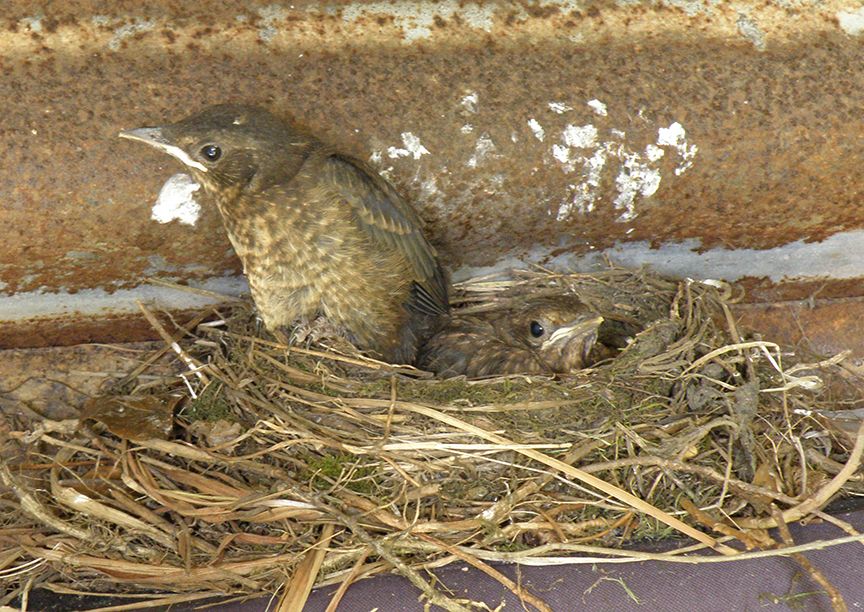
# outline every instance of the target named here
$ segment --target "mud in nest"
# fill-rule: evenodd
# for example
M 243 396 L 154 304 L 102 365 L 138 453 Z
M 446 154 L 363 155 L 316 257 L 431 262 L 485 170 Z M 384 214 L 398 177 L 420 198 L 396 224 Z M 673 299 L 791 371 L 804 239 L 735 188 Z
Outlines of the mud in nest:
M 673 282 L 645 273 L 611 269 L 595 274 L 560 274 L 541 270 L 513 272 L 513 280 L 475 279 L 454 288 L 456 305 L 469 311 L 495 308 L 521 296 L 574 292 L 609 320 L 624 321 L 639 330 L 624 348 L 591 368 L 565 376 L 437 380 L 412 368 L 391 366 L 365 358 L 343 343 L 293 347 L 261 330 L 248 303 L 236 302 L 192 323 L 167 325 L 145 312 L 166 340 L 164 348 L 142 359 L 140 366 L 88 403 L 79 421 L 10 422 L 1 474 L 3 486 L 0 568 L 7 602 L 40 585 L 55 591 L 153 593 L 150 603 L 169 603 L 228 593 L 247 595 L 281 592 L 284 605 L 300 605 L 313 585 L 343 584 L 382 572 L 397 571 L 419 587 L 430 601 L 449 610 L 466 609 L 471 603 L 455 600 L 423 570 L 465 561 L 498 579 L 537 609 L 548 609 L 538 595 L 500 575 L 489 562 L 560 563 L 573 553 L 645 558 L 629 549 L 648 539 L 685 535 L 689 546 L 657 557 L 683 561 L 682 552 L 710 547 L 713 556 L 791 545 L 768 537 L 767 527 L 816 515 L 851 529 L 820 511 L 833 497 L 863 489 L 856 472 L 864 444 L 858 420 L 840 421 L 839 413 L 859 398 L 860 372 L 840 355 L 823 361 L 797 356 L 756 335 L 742 336 L 730 311 L 731 289 L 721 283 Z

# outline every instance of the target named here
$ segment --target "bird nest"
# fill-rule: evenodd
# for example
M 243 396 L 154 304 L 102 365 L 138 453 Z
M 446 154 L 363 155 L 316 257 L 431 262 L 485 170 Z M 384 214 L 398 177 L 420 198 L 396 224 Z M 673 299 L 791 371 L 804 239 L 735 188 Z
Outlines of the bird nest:
M 843 427 L 834 409 L 859 397 L 859 373 L 840 356 L 821 361 L 799 357 L 756 335 L 744 337 L 731 314 L 732 290 L 722 283 L 665 280 L 648 273 L 611 269 L 594 274 L 560 274 L 543 270 L 515 271 L 509 281 L 483 277 L 455 286 L 454 302 L 467 312 L 499 307 L 524 296 L 574 291 L 604 317 L 637 323 L 639 331 L 620 352 L 588 369 L 558 377 L 519 376 L 439 380 L 424 372 L 370 360 L 343 344 L 291 345 L 260 330 L 250 304 L 237 301 L 186 324 L 169 324 L 145 311 L 166 344 L 103 394 L 88 401 L 79 420 L 16 424 L 8 439 L 19 445 L 17 458 L 0 466 L 4 486 L 0 565 L 8 602 L 38 585 L 58 591 L 153 594 L 146 604 L 167 604 L 229 593 L 245 596 L 281 592 L 285 609 L 299 609 L 313 585 L 339 584 L 336 601 L 354 580 L 385 572 L 397 571 L 423 591 L 428 601 L 453 611 L 471 605 L 439 589 L 424 570 L 463 561 L 499 580 L 536 609 L 549 609 L 538 595 L 504 577 L 493 562 L 564 563 L 577 552 L 599 564 L 610 557 L 648 558 L 636 551 L 644 540 L 686 535 L 687 546 L 655 557 L 696 563 L 702 557 L 680 554 L 703 547 L 731 559 L 771 552 L 740 552 L 792 546 L 784 529 L 776 542 L 765 529 L 815 515 L 849 528 L 820 510 L 837 495 L 863 488 L 857 469 L 864 443 L 858 422 Z

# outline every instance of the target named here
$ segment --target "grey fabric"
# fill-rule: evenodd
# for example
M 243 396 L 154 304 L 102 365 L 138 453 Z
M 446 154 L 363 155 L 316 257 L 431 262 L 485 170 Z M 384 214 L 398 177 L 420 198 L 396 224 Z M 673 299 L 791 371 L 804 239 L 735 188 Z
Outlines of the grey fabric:
M 518 580 L 557 612 L 576 610 L 706 612 L 786 610 L 831 611 L 829 599 L 793 559 L 776 557 L 742 562 L 692 565 L 646 562 L 623 565 L 582 565 L 547 567 L 494 566 L 514 581 Z M 420 592 L 400 577 L 388 575 L 358 582 L 349 589 L 338 608 L 342 612 L 366 612 L 376 609 L 380 612 L 423 611 L 423 604 L 417 599 Z M 864 544 L 851 543 L 805 554 L 841 592 L 851 610 L 864 606 Z M 494 580 L 476 570 L 453 566 L 436 571 L 436 576 L 455 594 L 483 601 L 493 609 L 506 600 L 505 610 L 520 612 L 523 608 L 517 597 Z M 796 544 L 848 535 L 828 523 L 804 526 L 790 525 Z M 324 612 L 335 588 L 324 588 L 313 593 L 305 612 Z M 839 516 L 864 531 L 864 511 Z M 624 584 L 640 602 L 633 601 L 625 590 Z
M 653 561 L 622 565 L 585 565 L 534 567 L 495 564 L 496 569 L 522 584 L 558 612 L 582 610 L 636 612 L 704 612 L 793 610 L 818 612 L 831 610 L 828 598 L 793 559 L 776 557 L 742 562 L 692 565 L 674 564 Z M 338 609 L 342 612 L 420 612 L 425 610 L 418 591 L 407 580 L 395 575 L 384 575 L 357 582 L 349 588 Z M 851 543 L 805 554 L 841 592 L 851 610 L 864 608 L 864 544 Z M 436 570 L 436 575 L 455 597 L 467 597 L 485 602 L 491 610 L 506 601 L 505 611 L 518 612 L 524 609 L 516 596 L 485 574 L 460 564 Z M 105 600 L 86 602 L 78 598 L 72 600 L 37 591 L 31 595 L 31 610 L 50 610 L 88 609 L 108 604 Z M 832 525 L 831 524 L 789 525 L 797 544 L 847 535 Z M 220 605 L 214 603 L 206 609 L 222 612 L 263 612 L 271 600 L 261 600 Z M 336 588 L 328 587 L 313 592 L 304 612 L 324 612 Z M 834 513 L 864 532 L 864 509 L 849 513 Z M 172 608 L 184 611 L 201 610 L 200 604 Z M 639 601 L 633 601 L 625 590 L 625 585 Z M 654 550 L 671 547 L 667 544 Z

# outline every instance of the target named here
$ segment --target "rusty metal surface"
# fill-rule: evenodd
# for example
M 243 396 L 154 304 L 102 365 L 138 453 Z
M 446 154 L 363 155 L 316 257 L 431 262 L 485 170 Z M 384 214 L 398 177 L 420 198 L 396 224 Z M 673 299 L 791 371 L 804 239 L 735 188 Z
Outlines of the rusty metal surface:
M 744 329 L 758 331 L 762 338 L 789 347 L 803 350 L 805 355 L 831 356 L 846 350 L 851 350 L 856 364 L 864 364 L 864 300 L 856 298 L 829 300 L 818 302 L 802 301 L 739 305 L 734 311 Z
M 151 221 L 151 207 L 164 181 L 181 169 L 169 158 L 115 138 L 119 129 L 173 119 L 213 102 L 256 102 L 289 113 L 347 151 L 373 161 L 418 206 L 448 267 L 491 265 L 506 255 L 584 253 L 641 241 L 658 248 L 693 238 L 698 248 L 759 249 L 824 238 L 864 225 L 864 207 L 859 206 L 862 115 L 859 95 L 864 85 L 860 10 L 839 2 L 712 3 L 694 1 L 476 4 L 452 2 L 196 2 L 30 2 L 10 0 L 0 20 L 0 91 L 5 105 L 0 137 L 0 221 L 5 245 L 0 251 L 0 296 L 135 287 L 145 275 L 194 280 L 239 271 L 215 210 L 205 205 L 195 225 Z M 864 276 L 863 262 L 844 277 Z

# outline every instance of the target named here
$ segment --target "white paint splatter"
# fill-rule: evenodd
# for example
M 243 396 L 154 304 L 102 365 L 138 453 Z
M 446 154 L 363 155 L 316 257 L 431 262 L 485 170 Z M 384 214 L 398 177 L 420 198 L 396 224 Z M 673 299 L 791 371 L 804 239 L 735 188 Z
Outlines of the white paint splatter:
M 465 134 L 469 134 L 473 132 L 475 127 L 471 124 L 464 124 L 460 129 L 461 133 Z
M 597 143 L 598 130 L 593 124 L 588 124 L 580 127 L 572 125 L 567 125 L 564 130 L 562 135 L 564 143 L 570 147 L 583 148 L 589 148 L 594 147 Z
M 156 26 L 156 21 L 152 19 L 147 20 L 135 17 L 131 23 L 122 26 L 116 29 L 112 37 L 107 44 L 108 48 L 115 51 L 119 49 L 123 40 L 136 34 L 153 30 Z
M 659 128 L 658 134 L 657 144 L 663 146 L 671 146 L 675 148 L 682 160 L 678 167 L 674 171 L 677 177 L 682 174 L 693 165 L 693 159 L 698 151 L 697 145 L 688 145 L 686 138 L 686 131 L 680 123 L 674 122 L 667 128 Z
M 597 99 L 593 99 L 587 102 L 587 104 L 597 115 L 602 116 L 608 116 L 607 105 Z
M 599 198 L 602 173 L 611 160 L 618 160 L 615 188 L 617 192 L 612 205 L 620 213 L 617 222 L 630 222 L 638 215 L 637 206 L 640 199 L 649 198 L 657 192 L 662 179 L 659 164 L 666 154 L 664 147 L 672 147 L 682 160 L 675 170 L 675 175 L 681 175 L 691 167 L 698 148 L 686 142 L 686 132 L 681 124 L 674 122 L 669 127 L 659 128 L 657 142 L 647 144 L 642 152 L 634 151 L 625 145 L 625 131 L 610 128 L 610 139 L 601 142 L 596 127 L 590 124 L 579 127 L 568 124 L 563 130 L 560 143 L 554 143 L 551 148 L 552 157 L 562 165 L 565 172 L 570 173 L 580 170 L 581 182 L 568 185 L 567 195 L 558 207 L 557 220 L 562 221 L 568 219 L 575 213 L 584 214 L 594 211 Z
M 432 36 L 434 24 L 437 19 L 450 19 L 457 15 L 468 27 L 488 32 L 492 29 L 496 7 L 491 3 L 463 3 L 456 0 L 445 0 L 435 3 L 417 1 L 401 0 L 397 2 L 354 2 L 348 4 L 341 10 L 343 21 L 350 22 L 367 15 L 374 15 L 378 14 L 393 18 L 395 25 L 403 31 L 403 44 L 410 44 L 417 40 L 427 39 Z
M 562 102 L 553 102 L 548 102 L 548 108 L 553 112 L 560 114 L 573 110 L 570 106 Z
M 399 148 L 391 146 L 387 150 L 388 156 L 393 159 L 411 156 L 417 161 L 421 156 L 431 154 L 421 143 L 418 137 L 410 132 L 402 132 L 401 137 L 404 148 Z
M 862 7 L 853 12 L 839 11 L 836 14 L 840 26 L 849 36 L 857 36 L 864 32 L 864 7 Z
M 528 120 L 529 127 L 537 140 L 542 142 L 545 137 L 545 131 L 541 124 L 536 120 L 536 119 L 532 118 Z
M 583 159 L 583 182 L 569 185 L 570 192 L 569 199 L 564 201 L 559 207 L 556 219 L 561 221 L 570 217 L 574 210 L 582 215 L 594 211 L 603 168 L 607 164 L 608 150 L 604 147 L 597 149 L 591 157 Z
M 650 163 L 643 158 L 648 158 L 647 151 L 644 157 L 637 153 L 622 152 L 623 157 L 621 166 L 615 180 L 618 195 L 613 202 L 615 209 L 621 211 L 618 222 L 628 222 L 634 219 L 637 215 L 635 207 L 637 196 L 649 197 L 656 193 L 661 181 L 660 169 L 652 168 Z
M 466 112 L 471 113 L 476 113 L 478 109 L 477 107 L 478 105 L 479 97 L 476 92 L 470 92 L 460 99 L 460 104 Z
M 371 163 L 377 165 L 381 163 L 383 158 L 382 153 L 381 151 L 373 151 L 369 158 Z
M 651 162 L 660 160 L 665 154 L 665 151 L 661 148 L 652 144 L 646 145 L 645 154 Z
M 584 160 L 585 158 L 578 155 L 574 158 L 570 148 L 585 149 L 594 147 L 597 143 L 597 139 L 598 133 L 596 127 L 590 124 L 582 126 L 576 126 L 569 124 L 563 129 L 562 138 L 563 144 L 553 144 L 551 149 L 553 157 L 561 163 L 565 165 L 565 171 L 572 172 L 575 168 L 573 161 Z
M 552 144 L 552 154 L 554 158 L 558 161 L 563 164 L 569 164 L 570 160 L 570 151 L 569 147 L 562 145 L 556 144 Z
M 481 162 L 495 151 L 496 147 L 489 134 L 483 133 L 477 140 L 473 154 L 466 163 L 467 167 L 475 168 Z
M 283 7 L 277 4 L 272 4 L 257 9 L 260 26 L 258 29 L 258 36 L 261 41 L 268 44 L 278 33 L 278 22 L 283 21 L 288 13 Z
M 200 205 L 194 198 L 193 193 L 199 190 L 200 186 L 192 177 L 184 173 L 178 173 L 169 178 L 163 185 L 151 212 L 151 219 L 163 224 L 176 220 L 184 224 L 194 226 L 197 222 L 201 209 Z

